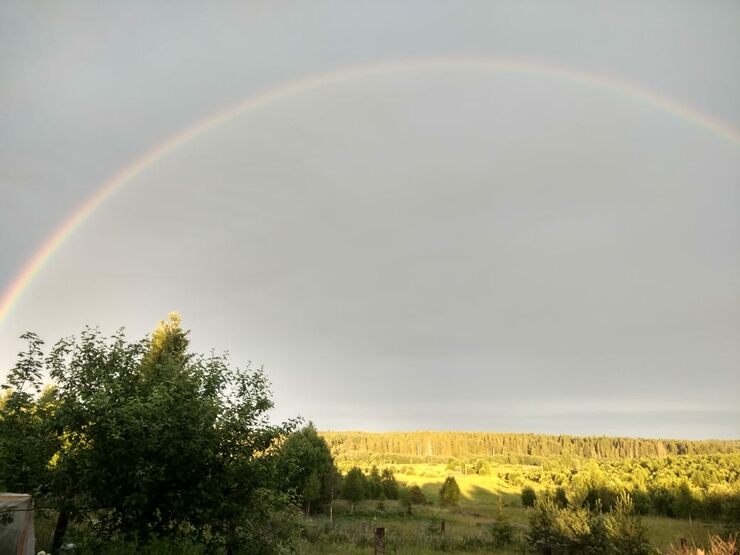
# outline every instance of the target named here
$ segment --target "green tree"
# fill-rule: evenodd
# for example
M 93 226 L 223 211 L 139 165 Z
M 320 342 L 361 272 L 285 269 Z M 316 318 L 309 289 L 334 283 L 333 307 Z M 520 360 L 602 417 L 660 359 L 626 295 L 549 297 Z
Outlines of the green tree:
M 0 487 L 7 491 L 31 493 L 37 498 L 43 498 L 48 492 L 49 472 L 48 463 L 59 446 L 59 440 L 54 433 L 54 422 L 56 389 L 52 387 L 41 388 L 43 365 L 42 341 L 34 333 L 27 333 L 22 336 L 28 343 L 28 350 L 19 354 L 17 363 L 9 373 L 0 398 Z
M 611 551 L 616 555 L 648 555 L 656 552 L 648 540 L 648 530 L 639 516 L 635 514 L 634 505 L 630 496 L 626 493 L 622 493 L 617 500 L 613 511 L 605 517 L 605 530 L 611 546 Z
M 673 513 L 677 516 L 684 518 L 690 517 L 693 514 L 695 514 L 697 502 L 687 481 L 683 480 L 674 491 L 673 496 Z
M 373 465 L 367 480 L 367 498 L 372 499 L 380 499 L 384 496 L 382 480 L 377 466 Z
M 86 329 L 78 338 L 60 339 L 40 366 L 40 344 L 35 336 L 27 335 L 29 351 L 20 357 L 17 367 L 33 378 L 37 392 L 41 374 L 49 373 L 55 384 L 53 417 L 45 428 L 45 440 L 57 447 L 53 455 L 42 460 L 48 471 L 40 485 L 60 512 L 54 544 L 59 547 L 68 521 L 94 508 L 100 538 L 110 534 L 140 539 L 187 534 L 209 542 L 228 546 L 238 544 L 260 546 L 259 553 L 269 553 L 292 539 L 266 534 L 266 524 L 279 512 L 290 513 L 289 500 L 275 490 L 275 443 L 295 427 L 294 421 L 272 426 L 266 417 L 272 403 L 266 377 L 261 370 L 232 368 L 225 357 L 189 353 L 188 333 L 181 329 L 179 316 L 172 314 L 149 338 L 129 343 L 121 330 L 107 341 L 96 329 Z M 28 462 L 40 466 L 41 457 L 29 457 Z M 14 387 L 15 374 L 11 373 L 8 384 Z
M 280 447 L 278 457 L 278 472 L 283 489 L 294 492 L 298 495 L 306 514 L 310 514 L 312 505 L 329 502 L 333 499 L 337 473 L 331 453 L 325 440 L 319 436 L 313 424 L 309 423 L 306 427 L 291 434 Z
M 503 511 L 504 506 L 502 497 L 499 495 L 498 502 L 498 511 L 494 520 L 489 529 L 494 546 L 499 548 L 510 544 L 514 538 L 514 527 L 506 516 Z
M 557 508 L 553 502 L 547 498 L 545 498 L 534 505 L 535 510 L 529 515 L 529 529 L 528 540 L 536 552 L 551 555 L 554 553 L 559 543 L 559 536 L 556 522 Z
M 387 468 L 382 471 L 381 479 L 382 481 L 382 488 L 383 494 L 385 498 L 394 500 L 399 498 L 399 486 L 392 471 Z
M 537 496 L 533 488 L 529 486 L 525 486 L 521 492 L 521 499 L 523 507 L 534 507 L 537 500 Z
M 352 467 L 348 472 L 344 479 L 342 486 L 342 496 L 351 502 L 351 511 L 354 512 L 354 504 L 366 498 L 366 479 L 360 468 L 356 467 Z
M 458 504 L 460 500 L 460 489 L 454 477 L 452 476 L 448 476 L 442 486 L 439 493 L 440 497 L 440 504 L 444 506 L 454 506 Z
M 558 487 L 555 491 L 554 497 L 554 501 L 556 505 L 560 508 L 566 508 L 568 505 L 568 500 L 565 489 L 562 487 Z

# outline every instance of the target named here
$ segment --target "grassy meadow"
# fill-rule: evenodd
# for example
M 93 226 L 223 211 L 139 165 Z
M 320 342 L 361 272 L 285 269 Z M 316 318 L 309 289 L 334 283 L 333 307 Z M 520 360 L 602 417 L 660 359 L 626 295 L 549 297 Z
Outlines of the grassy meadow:
M 428 504 L 414 506 L 410 515 L 406 514 L 400 502 L 391 500 L 367 500 L 356 504 L 353 511 L 348 501 L 336 500 L 334 509 L 335 522 L 332 528 L 327 514 L 312 516 L 307 523 L 307 538 L 301 543 L 300 552 L 308 555 L 329 554 L 367 554 L 373 552 L 373 535 L 375 527 L 386 527 L 387 553 L 410 554 L 492 552 L 504 554 L 531 553 L 524 538 L 528 530 L 528 523 L 532 508 L 522 507 L 521 487 L 512 485 L 498 476 L 521 469 L 522 465 L 508 464 L 493 467 L 490 475 L 450 471 L 445 464 L 422 463 L 395 465 L 395 478 L 406 485 L 418 485 L 427 497 Z M 701 548 L 708 547 L 710 535 L 723 533 L 723 523 L 693 519 L 656 516 L 644 516 L 643 521 L 648 529 L 651 542 L 660 552 L 666 552 L 673 546 L 679 546 L 682 537 L 690 544 Z M 488 540 L 488 527 L 499 514 L 499 509 L 514 527 L 515 538 L 511 545 L 492 550 L 476 540 Z M 461 499 L 458 507 L 443 507 L 438 504 L 439 491 L 446 477 L 453 474 L 461 490 Z M 544 494 L 545 488 L 535 482 L 526 482 L 537 491 Z M 442 519 L 445 521 L 445 537 L 443 541 L 440 531 Z

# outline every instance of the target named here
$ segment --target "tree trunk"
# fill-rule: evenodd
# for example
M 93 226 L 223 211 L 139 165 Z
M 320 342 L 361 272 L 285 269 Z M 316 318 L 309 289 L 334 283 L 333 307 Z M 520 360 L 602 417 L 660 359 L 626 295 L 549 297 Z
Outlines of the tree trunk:
M 53 554 L 59 553 L 62 546 L 63 541 L 69 522 L 69 514 L 66 509 L 62 509 L 59 514 L 55 528 L 53 537 L 51 550 Z

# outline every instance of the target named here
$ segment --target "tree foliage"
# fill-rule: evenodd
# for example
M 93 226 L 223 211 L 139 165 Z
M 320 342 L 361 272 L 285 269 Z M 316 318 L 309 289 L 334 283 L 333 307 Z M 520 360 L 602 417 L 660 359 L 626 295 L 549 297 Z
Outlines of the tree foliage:
M 610 437 L 499 433 L 465 432 L 325 432 L 321 435 L 326 439 L 337 460 L 367 460 L 371 455 L 378 456 L 389 462 L 426 462 L 447 463 L 450 457 L 471 458 L 474 465 L 479 457 L 491 457 L 495 455 L 510 455 L 515 457 L 508 462 L 518 462 L 517 457 L 571 456 L 598 459 L 607 459 L 726 453 L 740 453 L 740 440 L 705 440 L 697 441 Z
M 295 492 L 307 514 L 311 512 L 311 506 L 315 507 L 319 504 L 329 502 L 334 496 L 338 472 L 335 467 L 332 456 L 326 443 L 317 433 L 313 424 L 309 423 L 306 427 L 291 434 L 280 447 L 278 458 L 278 473 L 283 489 Z
M 10 392 L 0 410 L 0 483 L 42 493 L 45 502 L 61 510 L 60 522 L 94 513 L 101 536 L 117 535 L 141 539 L 189 534 L 211 543 L 232 544 L 266 540 L 262 529 L 276 511 L 289 510 L 289 500 L 275 489 L 275 444 L 295 427 L 294 421 L 273 426 L 266 415 L 273 406 L 267 380 L 262 370 L 232 368 L 225 356 L 196 354 L 189 351 L 188 333 L 181 328 L 179 316 L 173 314 L 149 337 L 130 343 L 121 330 L 108 340 L 96 329 L 85 329 L 78 338 L 60 339 L 43 359 L 40 340 L 33 334 L 23 336 L 30 344 L 7 379 Z M 44 373 L 53 379 L 55 387 L 39 397 L 25 390 L 39 391 Z M 22 433 L 27 437 L 23 443 L 14 442 Z
M 521 499 L 523 507 L 533 507 L 537 500 L 537 496 L 535 490 L 531 486 L 527 486 L 522 489 L 521 494 Z
M 528 537 L 530 545 L 536 552 L 551 555 L 587 554 L 622 555 L 648 555 L 656 553 L 647 538 L 647 530 L 640 517 L 634 514 L 631 499 L 626 494 L 618 500 L 615 511 L 608 515 L 590 510 L 585 506 L 566 509 L 560 508 L 548 497 L 538 500 L 529 519 L 530 528 Z
M 342 497 L 350 501 L 354 508 L 354 504 L 366 498 L 366 480 L 364 475 L 359 467 L 352 467 L 344 478 L 342 485 Z
M 439 493 L 440 500 L 440 504 L 446 506 L 455 506 L 459 504 L 461 493 L 457 482 L 453 476 L 448 476 L 442 486 Z

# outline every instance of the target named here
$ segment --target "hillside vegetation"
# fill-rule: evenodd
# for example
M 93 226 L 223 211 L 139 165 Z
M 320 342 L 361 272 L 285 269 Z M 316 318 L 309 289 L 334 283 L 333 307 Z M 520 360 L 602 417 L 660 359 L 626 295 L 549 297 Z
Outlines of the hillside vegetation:
M 733 453 L 740 452 L 740 440 L 712 440 L 690 441 L 684 440 L 628 438 L 597 436 L 584 437 L 561 435 L 440 431 L 391 432 L 379 433 L 350 431 L 346 432 L 325 431 L 322 435 L 338 459 L 355 460 L 367 460 L 380 459 L 390 462 L 441 462 L 450 457 L 492 456 L 496 455 L 567 456 L 604 459 L 646 457 L 660 457 L 675 455 Z

